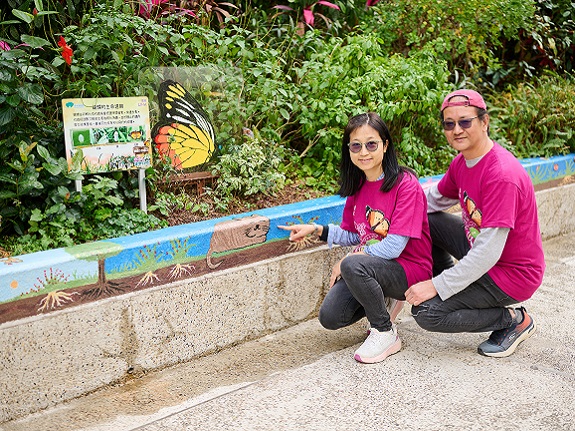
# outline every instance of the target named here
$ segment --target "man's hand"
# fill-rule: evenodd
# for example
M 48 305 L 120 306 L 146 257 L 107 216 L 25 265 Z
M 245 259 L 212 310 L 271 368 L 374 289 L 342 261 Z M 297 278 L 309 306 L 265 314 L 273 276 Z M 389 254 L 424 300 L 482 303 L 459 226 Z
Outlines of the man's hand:
M 438 294 L 433 284 L 432 280 L 428 280 L 421 282 L 417 283 L 411 286 L 405 293 L 406 301 L 412 305 L 417 306 L 426 301 L 434 297 Z

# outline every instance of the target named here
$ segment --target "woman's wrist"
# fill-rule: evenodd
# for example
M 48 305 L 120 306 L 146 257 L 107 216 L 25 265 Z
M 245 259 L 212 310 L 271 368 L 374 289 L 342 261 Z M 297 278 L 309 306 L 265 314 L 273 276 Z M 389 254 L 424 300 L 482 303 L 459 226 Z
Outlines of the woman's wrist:
M 319 237 L 321 234 L 322 233 L 318 231 L 320 230 L 320 225 L 313 223 L 312 224 L 312 225 L 314 228 L 312 235 Z

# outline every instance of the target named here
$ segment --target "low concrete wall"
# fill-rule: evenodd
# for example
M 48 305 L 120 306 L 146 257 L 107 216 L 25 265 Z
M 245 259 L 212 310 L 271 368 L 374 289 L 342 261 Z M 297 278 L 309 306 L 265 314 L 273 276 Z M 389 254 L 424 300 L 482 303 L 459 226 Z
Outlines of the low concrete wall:
M 142 372 L 165 367 L 211 353 L 220 349 L 282 329 L 314 317 L 323 298 L 333 264 L 348 250 L 336 247 L 331 250 L 322 245 L 272 258 L 104 299 L 49 313 L 6 322 L 0 325 L 0 391 L 2 398 L 0 409 L 0 423 L 79 397 L 104 386 L 130 378 Z M 537 191 L 537 197 L 543 239 L 575 231 L 575 220 L 572 216 L 575 204 L 575 183 Z
M 541 233 L 544 240 L 568 233 L 575 231 L 575 217 L 573 216 L 575 209 L 575 184 L 568 184 L 536 192 Z
M 334 264 L 346 251 L 335 247 L 330 253 L 324 245 L 313 249 L 158 287 L 110 298 L 47 314 L 5 323 L 0 330 L 0 343 L 3 347 L 0 356 L 0 391 L 2 399 L 0 422 L 23 416 L 88 393 L 111 383 L 118 382 L 142 371 L 161 368 L 208 354 L 225 347 L 291 326 L 315 316 Z

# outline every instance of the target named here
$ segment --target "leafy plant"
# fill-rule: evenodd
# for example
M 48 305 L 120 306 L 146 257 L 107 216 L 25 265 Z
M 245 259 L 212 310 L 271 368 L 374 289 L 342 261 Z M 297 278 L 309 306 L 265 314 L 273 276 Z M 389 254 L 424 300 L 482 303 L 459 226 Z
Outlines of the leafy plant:
M 242 144 L 229 147 L 228 153 L 221 155 L 213 170 L 214 175 L 218 176 L 217 184 L 212 194 L 224 208 L 233 198 L 250 196 L 258 193 L 268 195 L 272 194 L 282 186 L 286 176 L 278 170 L 283 158 L 283 151 L 281 146 L 255 138 L 248 139 Z
M 19 40 L 20 35 L 32 35 L 45 38 L 52 43 L 56 42 L 56 35 L 60 33 L 64 27 L 78 21 L 86 13 L 90 10 L 95 2 L 91 0 L 68 0 L 64 2 L 56 0 L 6 0 L 0 3 L 0 37 L 15 41 Z
M 0 155 L 6 163 L 0 165 L 0 230 L 13 251 L 43 249 L 162 225 L 137 210 L 136 178 L 133 172 L 116 172 L 106 177 L 84 178 L 84 193 L 74 192 L 73 181 L 81 177 L 70 173 L 64 156 L 60 98 L 148 95 L 155 121 L 158 70 L 172 70 L 194 82 L 195 97 L 212 118 L 216 132 L 216 144 L 221 157 L 215 161 L 216 187 L 200 198 L 164 191 L 160 184 L 175 172 L 159 158 L 147 173 L 153 209 L 160 215 L 176 211 L 200 212 L 212 216 L 220 212 L 243 209 L 261 194 L 274 193 L 291 179 L 327 193 L 336 191 L 342 131 L 350 115 L 373 109 L 388 123 L 402 162 L 423 175 L 442 173 L 453 155 L 443 138 L 436 115 L 443 96 L 455 87 L 468 86 L 479 88 L 490 102 L 493 136 L 521 157 L 555 154 L 573 150 L 573 77 L 564 71 L 573 70 L 573 0 L 471 0 L 374 1 L 344 0 L 336 2 L 285 0 L 278 5 L 258 0 L 244 2 L 149 0 L 107 0 L 100 2 L 73 0 L 7 0 L 0 7 Z M 141 3 L 150 15 L 137 16 Z M 523 84 L 519 81 L 531 73 L 534 78 Z M 566 76 L 546 74 L 553 68 Z M 251 130 L 255 137 L 248 139 L 242 133 Z
M 156 194 L 153 205 L 150 204 L 149 211 L 153 212 L 155 211 L 159 212 L 162 216 L 166 217 L 175 210 L 194 211 L 195 202 L 189 194 L 182 190 L 178 193 L 170 191 L 171 192 L 163 192 L 161 191 Z
M 492 98 L 490 111 L 493 118 L 492 132 L 494 139 L 506 144 L 509 149 L 519 157 L 536 157 L 541 156 L 548 157 L 575 151 L 575 131 L 573 127 L 575 123 L 575 77 L 568 75 L 564 77 L 550 73 L 531 82 L 521 83 L 517 86 L 508 86 L 504 93 Z
M 167 25 L 161 25 L 154 22 L 126 14 L 116 9 L 104 5 L 94 7 L 91 13 L 84 16 L 79 26 L 70 26 L 64 29 L 65 40 L 74 48 L 74 60 L 70 68 L 70 74 L 65 76 L 55 87 L 62 97 L 103 97 L 136 95 L 141 90 L 137 85 L 140 72 L 151 66 L 161 66 L 183 57 L 190 46 L 182 35 Z
M 301 11 L 301 20 L 298 20 L 297 29 L 296 33 L 300 36 L 304 34 L 306 25 L 313 29 L 316 16 L 323 20 L 327 28 L 331 27 L 332 21 L 328 17 L 318 12 L 314 12 L 314 8 L 318 5 L 324 6 L 336 10 L 340 10 L 340 8 L 337 4 L 323 0 L 318 0 L 320 1 L 305 5 Z M 294 12 L 295 9 L 286 5 L 276 5 L 271 8 L 286 12 Z M 296 0 L 287 0 L 291 3 L 296 3 Z
M 519 40 L 521 32 L 528 32 L 532 29 L 535 11 L 534 0 L 521 2 L 502 0 L 460 0 L 448 1 L 426 0 L 415 2 L 400 0 L 393 0 L 389 2 L 379 2 L 368 10 L 374 15 L 362 23 L 362 32 L 375 32 L 390 51 L 397 53 L 412 53 L 418 50 L 434 50 L 440 59 L 448 62 L 448 70 L 456 70 L 464 74 L 476 74 L 485 69 L 498 70 L 501 62 L 500 50 L 505 44 Z
M 75 179 L 82 178 L 77 175 L 68 173 L 68 165 L 63 156 L 63 135 L 61 125 L 55 115 L 53 95 L 48 89 L 61 79 L 61 70 L 49 60 L 64 62 L 61 56 L 62 50 L 46 39 L 22 33 L 20 37 L 21 44 L 11 47 L 6 43 L 0 54 L 0 87 L 2 91 L 0 98 L 0 155 L 7 163 L 0 165 L 0 182 L 3 191 L 0 195 L 0 213 L 4 219 L 1 228 L 3 233 L 24 235 L 32 215 L 45 208 L 47 200 L 60 187 L 68 188 Z M 3 24 L 9 29 L 19 25 L 13 23 Z M 25 20 L 27 15 L 15 12 L 15 15 Z M 68 47 L 67 55 L 71 54 Z
M 559 71 L 573 71 L 575 66 L 575 3 L 571 0 L 537 0 L 535 4 L 537 8 L 534 18 L 533 28 L 531 32 L 525 31 L 521 42 L 513 47 L 514 58 L 538 68 L 547 67 Z
M 0 139 L 5 139 L 11 136 L 19 134 L 25 136 L 41 132 L 42 126 L 50 120 L 40 108 L 45 103 L 44 86 L 59 79 L 59 72 L 47 61 L 40 57 L 42 50 L 51 44 L 44 39 L 26 35 L 22 35 L 22 43 L 11 49 L 7 46 L 4 50 L 0 50 Z
M 94 176 L 82 187 L 82 192 L 70 191 L 65 187 L 59 187 L 56 193 L 52 194 L 48 205 L 44 211 L 38 208 L 31 211 L 27 233 L 21 236 L 15 241 L 11 243 L 11 247 L 22 253 L 27 253 L 61 247 L 65 247 L 98 239 L 104 239 L 142 232 L 167 226 L 166 222 L 161 221 L 154 216 L 146 214 L 138 209 L 127 210 L 123 208 L 123 200 L 114 192 L 118 185 L 117 181 L 108 177 Z
M 233 14 L 239 12 L 239 7 L 230 2 L 225 2 L 213 0 L 185 0 L 181 1 L 161 0 L 140 0 L 138 7 L 138 15 L 144 18 L 160 21 L 168 16 L 179 16 L 186 15 L 193 18 L 198 24 L 210 27 L 214 23 L 220 26 L 224 25 L 227 19 L 233 16 Z
M 335 167 L 339 162 L 341 131 L 347 122 L 349 116 L 371 110 L 379 113 L 390 128 L 400 154 L 401 162 L 417 170 L 420 175 L 436 173 L 446 168 L 452 153 L 443 149 L 437 114 L 441 99 L 451 88 L 448 82 L 449 75 L 444 62 L 438 60 L 433 52 L 421 52 L 409 58 L 398 55 L 386 56 L 376 35 L 349 35 L 344 41 L 334 38 L 320 50 L 315 53 L 297 69 L 299 94 L 306 103 L 301 105 L 301 112 L 293 114 L 301 126 L 302 135 L 310 141 L 306 151 L 306 172 L 317 179 L 323 170 L 328 177 L 333 178 Z M 329 180 L 321 182 L 329 185 Z

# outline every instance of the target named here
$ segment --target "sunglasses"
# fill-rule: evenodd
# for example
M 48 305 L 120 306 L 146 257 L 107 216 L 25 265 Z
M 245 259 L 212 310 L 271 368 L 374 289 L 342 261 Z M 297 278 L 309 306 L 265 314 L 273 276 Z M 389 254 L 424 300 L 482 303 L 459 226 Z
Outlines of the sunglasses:
M 461 128 L 466 129 L 470 128 L 472 125 L 473 118 L 474 119 L 479 117 L 477 116 L 469 118 L 458 120 L 457 122 L 450 120 L 442 121 L 443 128 L 447 131 L 451 131 L 455 128 L 456 124 L 457 123 Z
M 352 142 L 348 143 L 349 150 L 353 153 L 359 153 L 364 145 L 368 152 L 375 152 L 378 148 L 378 144 L 384 141 L 378 140 L 380 141 L 374 140 L 373 141 L 369 141 L 364 144 L 365 143 L 356 142 Z

